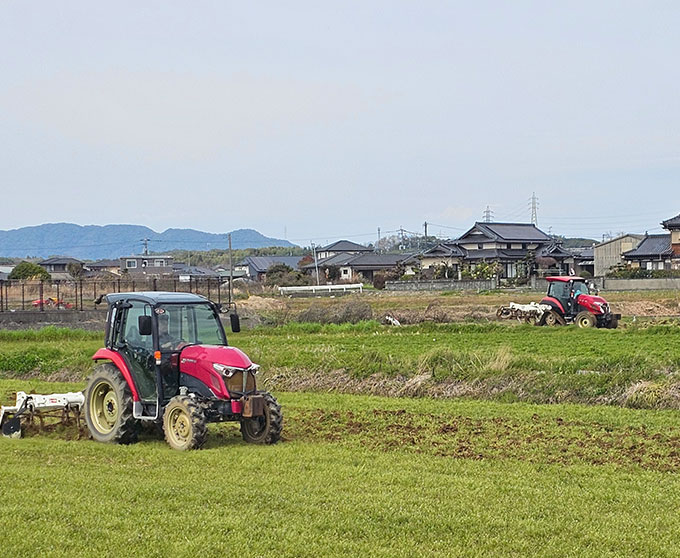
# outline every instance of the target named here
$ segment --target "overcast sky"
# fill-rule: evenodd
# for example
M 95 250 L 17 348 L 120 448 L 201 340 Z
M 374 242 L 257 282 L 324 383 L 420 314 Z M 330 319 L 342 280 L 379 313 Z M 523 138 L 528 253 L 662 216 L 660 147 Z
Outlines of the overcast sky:
M 481 217 L 488 204 L 496 221 L 529 221 L 532 191 L 539 198 L 538 225 L 547 232 L 596 238 L 607 232 L 660 232 L 659 222 L 680 213 L 680 1 L 492 2 L 484 1 L 204 2 L 3 1 L 0 8 L 0 230 L 51 222 L 142 224 L 157 230 L 189 227 L 216 233 L 244 227 L 301 244 L 348 238 L 365 243 L 398 228 L 419 232 L 428 220 L 430 233 L 456 237 Z

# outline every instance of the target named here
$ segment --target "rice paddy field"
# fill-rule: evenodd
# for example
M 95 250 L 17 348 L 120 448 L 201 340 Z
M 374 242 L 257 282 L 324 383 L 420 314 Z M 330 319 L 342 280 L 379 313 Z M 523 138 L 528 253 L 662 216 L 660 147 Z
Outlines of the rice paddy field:
M 474 323 L 424 323 L 391 328 L 374 321 L 337 325 L 289 323 L 274 327 L 258 327 L 229 337 L 263 367 L 262 383 L 280 399 L 284 414 L 283 441 L 270 447 L 245 444 L 235 425 L 211 425 L 205 449 L 178 453 L 150 432 L 136 444 L 124 447 L 96 443 L 74 425 L 26 426 L 23 439 L 0 438 L 1 547 L 7 556 L 220 556 L 237 553 L 242 556 L 677 556 L 680 533 L 680 424 L 677 410 L 680 399 L 680 333 L 675 323 L 628 322 L 620 330 L 580 330 L 573 327 L 543 328 L 478 320 Z M 0 401 L 11 403 L 17 390 L 47 393 L 82 389 L 93 364 L 89 358 L 101 344 L 101 333 L 49 328 L 36 331 L 0 331 Z

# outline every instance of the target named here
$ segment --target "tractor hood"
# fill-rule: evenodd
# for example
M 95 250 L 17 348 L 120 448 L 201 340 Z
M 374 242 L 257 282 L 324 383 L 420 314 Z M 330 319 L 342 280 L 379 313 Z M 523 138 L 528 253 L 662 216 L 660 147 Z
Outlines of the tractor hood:
M 212 370 L 212 364 L 217 363 L 236 368 L 248 369 L 253 363 L 245 353 L 239 349 L 234 347 L 209 345 L 191 345 L 182 350 L 180 358 L 180 371 L 185 372 L 187 368 L 191 368 L 197 365 Z
M 234 347 L 207 345 L 190 345 L 182 350 L 179 359 L 179 368 L 181 373 L 194 378 L 209 388 L 215 396 L 221 399 L 231 398 L 224 380 L 230 376 L 225 376 L 225 368 L 230 369 L 245 370 L 253 366 L 252 362 L 244 352 Z
M 576 301 L 579 305 L 584 307 L 588 309 L 591 313 L 598 314 L 603 314 L 609 312 L 609 306 L 606 300 L 602 297 L 594 295 L 589 295 L 581 294 L 577 297 Z

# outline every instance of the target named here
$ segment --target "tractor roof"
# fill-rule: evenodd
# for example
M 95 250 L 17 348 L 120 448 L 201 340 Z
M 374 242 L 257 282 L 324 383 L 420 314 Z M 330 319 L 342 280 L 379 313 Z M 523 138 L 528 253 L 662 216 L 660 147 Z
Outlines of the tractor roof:
M 576 276 L 550 276 L 545 278 L 546 280 L 550 282 L 555 281 L 563 282 L 576 281 L 587 281 L 584 278 Z
M 109 305 L 121 300 L 133 299 L 142 301 L 154 305 L 158 304 L 177 303 L 205 303 L 210 301 L 206 298 L 192 293 L 178 292 L 146 291 L 144 292 L 134 292 L 112 293 L 105 296 L 106 300 Z

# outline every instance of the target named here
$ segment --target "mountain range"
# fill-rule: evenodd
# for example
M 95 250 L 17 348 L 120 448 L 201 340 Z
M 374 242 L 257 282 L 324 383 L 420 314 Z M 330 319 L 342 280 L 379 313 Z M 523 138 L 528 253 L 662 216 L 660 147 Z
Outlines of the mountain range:
M 144 239 L 148 239 L 148 248 L 150 252 L 167 252 L 171 250 L 194 250 L 198 251 L 228 248 L 227 233 L 214 234 L 191 229 L 168 229 L 161 233 L 144 226 L 118 224 L 101 226 L 97 225 L 80 225 L 68 223 L 53 223 L 10 230 L 0 230 L 0 257 L 34 257 L 45 258 L 58 255 L 67 256 L 85 260 L 110 259 L 142 253 L 144 246 Z M 252 229 L 239 229 L 231 232 L 233 249 L 276 247 L 291 247 L 296 246 L 286 240 L 267 237 Z

